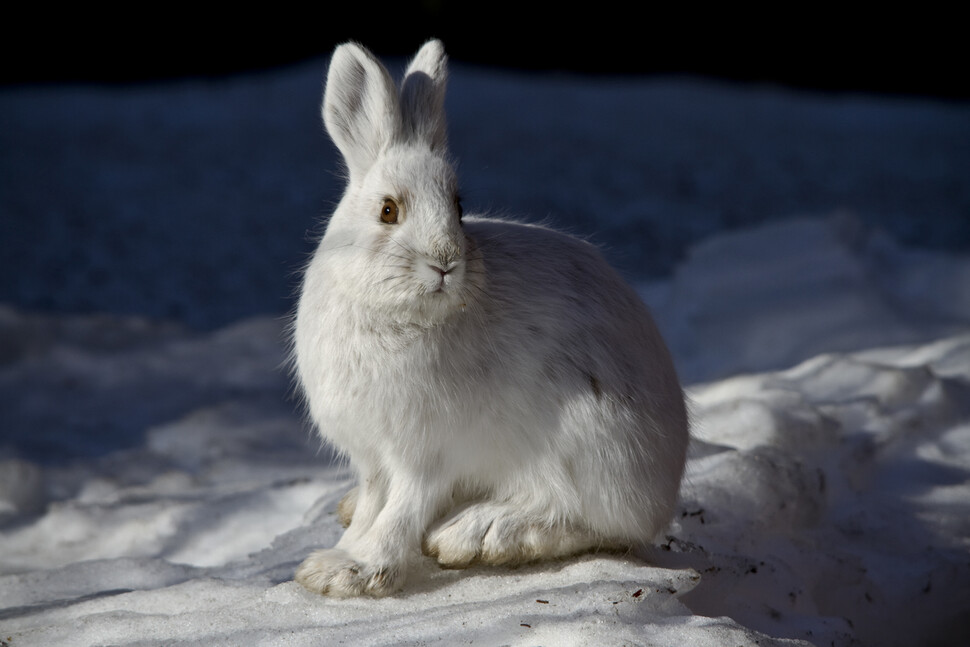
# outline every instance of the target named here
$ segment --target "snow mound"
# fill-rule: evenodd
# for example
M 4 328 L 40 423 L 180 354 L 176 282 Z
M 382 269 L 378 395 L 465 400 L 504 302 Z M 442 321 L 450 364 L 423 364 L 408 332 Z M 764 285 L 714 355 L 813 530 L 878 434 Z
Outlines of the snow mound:
M 970 330 L 970 256 L 911 250 L 900 246 L 879 230 L 866 227 L 852 213 L 843 211 L 824 217 L 787 218 L 752 229 L 722 234 L 694 245 L 669 282 L 641 285 L 641 296 L 651 305 L 674 355 L 683 380 L 688 383 L 725 377 L 737 373 L 780 369 L 820 353 L 924 342 Z

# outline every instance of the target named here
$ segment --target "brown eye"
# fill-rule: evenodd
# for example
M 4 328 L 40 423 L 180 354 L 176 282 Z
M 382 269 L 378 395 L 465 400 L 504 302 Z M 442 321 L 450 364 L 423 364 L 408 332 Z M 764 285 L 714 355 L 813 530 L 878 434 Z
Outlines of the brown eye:
M 399 208 L 397 204 L 393 199 L 385 198 L 381 209 L 380 216 L 381 221 L 388 224 L 395 224 L 398 222 Z

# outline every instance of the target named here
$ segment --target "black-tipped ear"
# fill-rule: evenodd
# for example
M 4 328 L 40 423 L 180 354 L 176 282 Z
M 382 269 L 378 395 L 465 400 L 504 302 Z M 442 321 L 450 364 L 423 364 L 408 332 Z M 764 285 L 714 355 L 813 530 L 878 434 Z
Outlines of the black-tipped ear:
M 347 43 L 336 48 L 331 60 L 322 109 L 323 118 L 328 132 L 344 158 L 349 170 L 351 182 L 365 174 L 373 164 L 381 150 L 393 139 L 399 135 L 401 124 L 396 88 L 385 67 L 366 49 L 354 43 Z
M 433 149 L 444 149 L 447 145 L 447 128 L 444 110 L 444 100 L 447 81 L 447 57 L 442 43 L 438 40 L 430 40 L 422 46 L 408 66 L 401 88 L 401 100 L 402 116 L 406 132 L 410 137 L 428 140 Z

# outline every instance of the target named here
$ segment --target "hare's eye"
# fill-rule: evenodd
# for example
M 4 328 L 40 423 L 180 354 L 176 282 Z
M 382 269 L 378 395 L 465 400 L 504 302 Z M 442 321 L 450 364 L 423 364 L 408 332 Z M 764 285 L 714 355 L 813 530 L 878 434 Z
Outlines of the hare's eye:
M 381 209 L 380 216 L 381 221 L 388 224 L 395 224 L 398 222 L 399 212 L 399 206 L 392 198 L 385 198 Z

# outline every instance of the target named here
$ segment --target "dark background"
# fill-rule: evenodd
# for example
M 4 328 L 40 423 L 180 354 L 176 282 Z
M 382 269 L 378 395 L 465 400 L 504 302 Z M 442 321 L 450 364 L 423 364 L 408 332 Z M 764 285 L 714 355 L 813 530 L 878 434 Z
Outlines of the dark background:
M 864 10 L 816 4 L 790 4 L 748 12 L 738 8 L 712 10 L 691 4 L 682 9 L 646 3 L 537 4 L 443 0 L 416 0 L 392 3 L 321 3 L 298 10 L 264 4 L 252 9 L 233 8 L 219 12 L 203 7 L 172 9 L 167 5 L 140 5 L 113 11 L 85 8 L 62 9 L 41 3 L 11 11 L 3 22 L 3 84 L 72 81 L 120 83 L 178 77 L 223 75 L 272 67 L 327 54 L 339 41 L 358 40 L 381 56 L 408 56 L 429 36 L 445 39 L 451 57 L 462 62 L 534 70 L 560 70 L 592 74 L 687 74 L 825 90 L 927 95 L 950 99 L 969 98 L 961 17 L 925 4 L 904 11 Z

